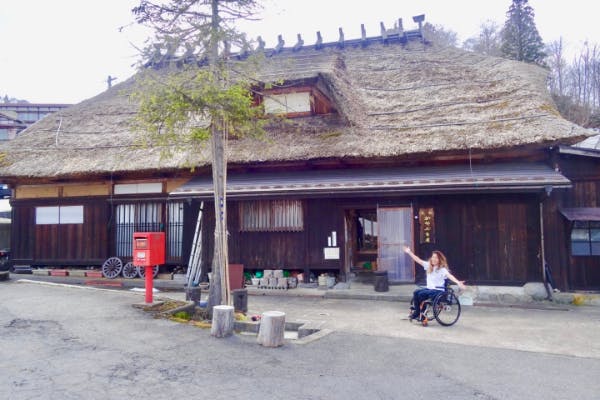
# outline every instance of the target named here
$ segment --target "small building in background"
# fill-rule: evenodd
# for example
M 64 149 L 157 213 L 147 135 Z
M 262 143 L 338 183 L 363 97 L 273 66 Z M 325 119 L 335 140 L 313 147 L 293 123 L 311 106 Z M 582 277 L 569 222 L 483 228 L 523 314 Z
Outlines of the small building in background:
M 9 140 L 13 139 L 23 130 L 34 123 L 48 115 L 70 106 L 69 104 L 48 104 L 19 102 L 9 102 L 5 103 L 0 103 L 0 140 Z

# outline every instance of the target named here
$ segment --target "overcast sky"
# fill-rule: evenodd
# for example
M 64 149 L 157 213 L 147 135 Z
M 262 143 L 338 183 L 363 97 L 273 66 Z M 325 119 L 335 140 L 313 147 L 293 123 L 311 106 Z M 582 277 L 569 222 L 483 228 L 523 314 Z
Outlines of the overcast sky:
M 117 84 L 135 73 L 134 65 L 139 58 L 135 46 L 141 47 L 147 33 L 133 23 L 131 10 L 139 0 L 0 0 L 0 94 L 38 103 L 76 103 L 100 93 L 107 88 L 106 80 L 109 75 L 117 77 Z M 405 29 L 413 29 L 412 15 L 425 14 L 426 22 L 441 25 L 458 33 L 461 41 L 478 33 L 480 24 L 486 20 L 493 20 L 502 25 L 511 0 L 370 0 L 366 1 L 332 0 L 265 0 L 261 21 L 244 23 L 243 28 L 253 38 L 261 34 L 268 47 L 275 46 L 278 34 L 283 34 L 287 47 L 296 43 L 296 36 L 299 32 L 307 45 L 316 41 L 316 31 L 321 31 L 324 41 L 337 41 L 339 27 L 343 28 L 346 39 L 360 38 L 360 23 L 365 24 L 368 36 L 378 35 L 380 20 L 390 29 L 398 18 L 403 18 Z M 600 43 L 600 25 L 597 21 L 598 11 L 591 0 L 571 0 L 567 2 L 552 0 L 529 0 L 536 13 L 536 25 L 544 41 L 548 43 L 562 36 L 573 53 L 587 40 L 593 43 Z

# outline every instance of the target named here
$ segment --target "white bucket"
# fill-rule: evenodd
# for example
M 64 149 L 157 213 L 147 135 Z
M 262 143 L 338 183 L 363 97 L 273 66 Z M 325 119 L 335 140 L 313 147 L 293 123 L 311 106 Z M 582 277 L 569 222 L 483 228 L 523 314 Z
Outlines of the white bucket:
M 323 275 L 319 275 L 318 280 L 318 285 L 323 287 L 327 286 L 327 282 L 328 278 L 326 275 L 322 274 Z

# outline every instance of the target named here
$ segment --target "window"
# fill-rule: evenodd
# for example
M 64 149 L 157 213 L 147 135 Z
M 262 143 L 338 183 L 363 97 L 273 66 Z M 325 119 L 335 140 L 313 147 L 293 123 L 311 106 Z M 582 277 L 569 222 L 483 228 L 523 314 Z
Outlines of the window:
M 116 207 L 116 255 L 120 257 L 131 257 L 132 253 L 132 240 L 134 232 L 153 232 L 162 231 L 162 203 L 136 203 L 134 204 L 121 204 Z
M 277 94 L 273 94 L 265 97 L 264 102 L 265 114 L 282 114 L 305 113 L 310 113 L 311 111 L 310 92 L 295 92 L 297 93 Z
M 184 218 L 184 207 L 183 202 L 169 202 L 167 203 L 152 202 L 148 203 L 142 203 L 120 204 L 116 206 L 115 214 L 116 216 L 115 238 L 116 248 L 116 255 L 120 257 L 132 257 L 132 241 L 134 232 L 166 232 L 166 254 L 168 258 L 173 259 L 182 258 L 182 253 Z M 166 213 L 166 225 L 164 222 L 164 216 Z
M 600 221 L 574 221 L 571 233 L 571 251 L 573 256 L 591 256 L 600 255 Z
M 377 215 L 375 210 L 359 210 L 357 213 L 357 251 L 370 251 L 377 250 L 377 234 L 378 230 L 377 221 Z
M 301 200 L 267 200 L 263 201 L 249 201 L 239 203 L 240 223 L 240 231 L 254 232 L 265 231 L 278 231 L 297 232 L 303 230 L 303 209 Z
M 62 224 L 83 224 L 84 221 L 83 206 L 54 206 L 50 207 L 36 207 L 36 224 L 39 225 Z
M 167 204 L 167 217 L 168 221 L 167 228 L 167 254 L 172 257 L 179 258 L 182 256 L 184 213 L 184 206 L 183 202 L 171 202 Z
M 145 183 L 123 184 L 114 184 L 114 195 L 131 194 L 154 193 L 162 193 L 162 182 L 154 182 L 152 183 Z

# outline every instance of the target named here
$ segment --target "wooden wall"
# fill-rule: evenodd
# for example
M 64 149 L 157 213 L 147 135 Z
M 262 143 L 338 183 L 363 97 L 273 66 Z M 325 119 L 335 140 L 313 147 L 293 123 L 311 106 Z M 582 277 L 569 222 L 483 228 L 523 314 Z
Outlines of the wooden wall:
M 88 200 L 78 200 L 74 203 L 63 201 L 59 205 L 84 205 L 84 224 L 35 225 L 35 207 L 40 205 L 49 206 L 58 205 L 56 201 L 39 201 L 35 202 L 27 201 L 13 203 L 13 227 L 11 256 L 15 264 L 54 265 L 88 265 L 101 264 L 108 256 L 108 206 L 106 201 Z
M 324 270 L 344 272 L 344 211 L 353 208 L 374 208 L 378 206 L 404 206 L 411 205 L 416 216 L 419 207 L 434 207 L 435 211 L 437 240 L 435 244 L 419 244 L 417 219 L 414 226 L 416 250 L 424 259 L 436 248 L 442 251 L 448 256 L 453 274 L 473 284 L 523 284 L 529 281 L 541 281 L 541 262 L 538 256 L 540 248 L 539 198 L 536 194 L 514 195 L 481 195 L 352 199 L 305 199 L 305 228 L 303 232 L 240 232 L 237 201 L 228 201 L 229 231 L 230 235 L 229 246 L 230 262 L 244 264 L 246 269 L 265 269 L 279 268 L 318 272 Z M 211 263 L 214 223 L 214 212 L 211 202 L 207 209 L 203 234 L 203 258 L 207 267 Z M 332 261 L 323 259 L 323 248 L 327 243 L 327 237 L 335 229 L 337 233 L 342 259 Z M 417 281 L 423 280 L 424 274 L 418 269 Z
M 304 201 L 304 232 L 240 232 L 238 201 L 228 201 L 229 259 L 230 263 L 244 264 L 246 269 L 281 269 L 305 271 L 312 270 L 329 270 L 340 271 L 342 267 L 342 260 L 323 260 L 323 249 L 327 244 L 327 237 L 333 230 L 337 230 L 339 239 L 342 240 L 343 228 L 343 214 L 338 213 L 339 209 L 334 200 L 320 199 L 308 200 Z M 211 264 L 212 260 L 214 229 L 214 210 L 212 202 L 205 203 L 205 210 L 203 230 L 203 264 L 206 268 Z
M 600 290 L 600 256 L 570 256 L 570 222 L 560 214 L 560 209 L 565 208 L 590 207 L 600 207 L 600 160 L 596 158 L 570 155 L 561 155 L 557 162 L 563 174 L 572 181 L 572 189 L 554 191 L 548 200 L 544 202 L 545 242 L 546 240 L 546 259 L 552 270 L 552 275 L 558 288 L 562 290 Z
M 452 271 L 456 276 L 466 280 L 472 284 L 523 284 L 529 281 L 541 281 L 541 263 L 538 257 L 540 246 L 539 206 L 537 195 L 481 195 L 459 196 L 439 196 L 434 199 L 419 198 L 415 204 L 415 214 L 419 207 L 434 207 L 437 243 L 433 244 L 421 244 L 417 246 L 420 255 L 425 258 L 435 249 L 441 250 L 447 257 Z M 415 222 L 415 244 L 419 241 L 418 222 Z M 418 269 L 417 281 L 424 280 L 424 272 Z
M 416 217 L 419 207 L 434 207 L 437 239 L 435 244 L 419 244 L 418 220 L 414 227 L 416 250 L 421 257 L 427 257 L 433 249 L 439 249 L 448 256 L 453 273 L 472 284 L 518 284 L 541 279 L 539 208 L 540 197 L 536 194 L 499 195 L 495 194 L 474 194 L 468 195 L 408 196 L 373 196 L 358 198 L 304 199 L 304 230 L 300 232 L 240 232 L 238 201 L 228 201 L 229 255 L 230 262 L 244 264 L 247 269 L 280 268 L 314 272 L 331 271 L 343 274 L 347 265 L 344 256 L 344 218 L 348 210 L 381 206 L 412 206 Z M 12 230 L 13 258 L 17 262 L 45 265 L 87 265 L 100 264 L 111 255 L 113 236 L 109 203 L 102 197 L 83 199 L 67 198 L 14 200 L 13 205 L 13 222 L 19 226 Z M 84 204 L 84 224 L 52 225 L 35 225 L 35 206 L 49 205 Z M 207 270 L 212 261 L 214 230 L 214 210 L 212 202 L 205 202 L 203 220 L 203 263 Z M 185 202 L 185 214 L 182 264 L 187 264 L 191 247 L 200 201 Z M 327 238 L 333 230 L 337 231 L 341 260 L 324 260 L 323 249 L 327 243 Z M 565 275 L 564 281 L 587 282 L 590 272 L 574 278 Z M 547 234 L 549 246 L 556 247 L 553 235 Z M 591 189 L 586 186 L 575 191 L 588 193 Z M 423 275 L 417 275 L 417 282 L 422 279 Z

